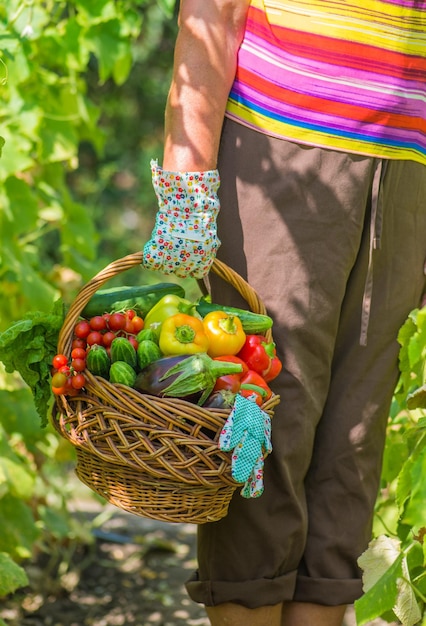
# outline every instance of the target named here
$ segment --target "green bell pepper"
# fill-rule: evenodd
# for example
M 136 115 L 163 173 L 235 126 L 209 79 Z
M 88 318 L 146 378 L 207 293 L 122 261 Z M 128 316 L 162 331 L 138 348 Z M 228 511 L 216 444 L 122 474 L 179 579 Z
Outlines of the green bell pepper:
M 168 318 L 179 313 L 184 313 L 201 319 L 199 314 L 197 313 L 195 304 L 186 299 L 173 294 L 169 294 L 164 296 L 153 306 L 144 319 L 144 329 L 151 329 L 159 338 L 162 323 Z

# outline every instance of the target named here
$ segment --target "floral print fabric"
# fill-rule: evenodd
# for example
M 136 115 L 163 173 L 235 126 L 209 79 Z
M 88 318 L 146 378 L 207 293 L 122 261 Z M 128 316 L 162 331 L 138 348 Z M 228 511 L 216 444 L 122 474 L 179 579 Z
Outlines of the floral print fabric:
M 175 172 L 163 171 L 156 160 L 151 160 L 151 166 L 153 187 L 157 197 L 159 208 L 151 238 L 144 246 L 143 266 L 148 269 L 160 271 L 166 274 L 173 273 L 182 278 L 191 276 L 199 280 L 208 273 L 220 244 L 216 230 L 216 221 L 220 206 L 217 194 L 220 183 L 218 170 L 211 170 L 203 172 Z

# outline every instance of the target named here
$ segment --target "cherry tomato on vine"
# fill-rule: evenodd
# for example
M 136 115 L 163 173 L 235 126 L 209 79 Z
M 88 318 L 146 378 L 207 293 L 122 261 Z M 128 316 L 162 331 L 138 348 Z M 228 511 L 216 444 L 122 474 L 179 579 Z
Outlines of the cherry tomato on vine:
M 81 338 L 74 338 L 72 342 L 72 349 L 79 348 L 87 349 L 86 348 L 87 343 L 85 339 Z
M 67 381 L 67 377 L 64 373 L 58 372 L 52 376 L 51 384 L 52 388 L 56 388 L 56 389 L 64 387 Z
M 74 333 L 77 338 L 79 338 L 86 339 L 89 334 L 91 330 L 89 323 L 87 320 L 79 320 L 81 321 L 77 322 L 74 328 Z
M 98 331 L 91 331 L 87 337 L 86 340 L 88 345 L 91 346 L 95 344 L 102 345 L 103 338 L 102 334 Z
M 100 316 L 95 316 L 90 319 L 89 322 L 90 328 L 95 331 L 101 331 L 106 329 L 107 327 L 107 322 L 104 317 L 99 315 Z
M 68 361 L 68 359 L 66 355 L 62 354 L 58 354 L 54 356 L 52 360 L 52 364 L 55 369 L 59 370 L 59 368 L 65 365 L 67 365 Z
M 126 317 L 127 317 L 131 320 L 136 316 L 136 312 L 132 309 L 130 309 L 125 312 Z
M 114 331 L 123 330 L 125 326 L 126 322 L 126 317 L 124 314 L 120 313 L 114 313 L 110 315 L 110 316 L 108 325 L 110 329 Z
M 125 333 L 129 334 L 133 334 L 134 333 L 133 326 L 133 320 L 128 317 L 126 317 L 125 324 L 123 329 Z
M 132 344 L 136 351 L 138 348 L 138 346 L 139 344 L 135 337 L 132 335 L 128 337 L 128 341 Z
M 77 374 L 71 378 L 71 384 L 73 388 L 77 390 L 82 389 L 85 385 L 86 382 L 84 374 L 80 373 Z
M 102 345 L 107 348 L 108 347 L 110 346 L 113 340 L 116 336 L 114 332 L 110 331 L 108 331 L 102 335 Z
M 81 359 L 85 359 L 86 357 L 86 349 L 84 348 L 74 348 L 71 353 L 72 360 L 73 359 L 77 358 Z
M 86 360 L 84 359 L 73 359 L 71 363 L 72 368 L 77 372 L 81 372 L 85 370 L 86 368 Z
M 132 318 L 132 322 L 133 332 L 135 334 L 139 333 L 144 327 L 144 321 L 141 317 L 136 315 Z
M 67 391 L 65 386 L 59 388 L 53 387 L 52 388 L 52 392 L 56 395 L 62 395 L 66 393 Z
M 59 368 L 58 372 L 62 373 L 66 376 L 69 377 L 71 374 L 71 369 L 69 365 L 64 365 Z

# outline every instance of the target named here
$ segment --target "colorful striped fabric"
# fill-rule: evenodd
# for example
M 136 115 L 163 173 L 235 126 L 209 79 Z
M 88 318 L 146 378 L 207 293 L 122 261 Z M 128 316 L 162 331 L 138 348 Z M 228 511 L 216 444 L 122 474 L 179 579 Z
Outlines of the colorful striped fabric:
M 252 0 L 248 17 L 246 34 L 239 53 L 239 65 L 227 108 L 227 116 L 243 124 L 268 134 L 302 143 L 386 158 L 412 159 L 426 164 L 426 0 Z

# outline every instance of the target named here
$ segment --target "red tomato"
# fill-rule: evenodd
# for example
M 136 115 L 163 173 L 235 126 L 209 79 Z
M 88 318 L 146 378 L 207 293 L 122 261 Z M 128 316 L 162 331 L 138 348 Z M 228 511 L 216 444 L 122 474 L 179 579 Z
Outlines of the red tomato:
M 101 331 L 106 329 L 107 325 L 107 323 L 104 317 L 99 315 L 100 316 L 95 316 L 90 319 L 89 322 L 90 328 L 95 331 Z
M 133 320 L 126 316 L 125 325 L 123 329 L 127 334 L 132 334 L 134 333 L 133 326 Z
M 81 338 L 83 339 L 87 338 L 87 337 L 91 331 L 91 329 L 88 321 L 86 320 L 81 320 L 75 324 L 74 333 L 77 338 Z
M 73 359 L 71 363 L 72 367 L 75 371 L 80 372 L 84 371 L 86 368 L 86 360 L 84 359 Z
M 69 365 L 65 365 L 61 367 L 60 367 L 58 371 L 58 372 L 62 373 L 67 377 L 69 377 L 71 373 L 71 370 Z
M 139 343 L 133 335 L 128 337 L 128 341 L 132 344 L 136 351 L 138 348 Z
M 86 382 L 84 374 L 80 373 L 77 374 L 71 378 L 71 383 L 73 388 L 78 390 L 83 388 L 84 387 Z
M 87 349 L 86 348 L 87 343 L 85 339 L 81 338 L 74 338 L 72 342 L 72 349 L 79 348 Z
M 137 315 L 133 317 L 132 321 L 133 333 L 136 334 L 140 332 L 144 327 L 144 321 L 141 317 Z
M 110 346 L 113 340 L 114 338 L 115 340 L 116 335 L 115 333 L 111 331 L 108 331 L 102 335 L 102 345 L 107 348 L 108 347 Z
M 124 314 L 120 313 L 114 313 L 110 315 L 109 322 L 109 328 L 112 330 L 123 330 L 125 326 L 126 322 L 126 317 Z
M 91 332 L 90 332 L 86 339 L 88 345 L 91 346 L 95 344 L 102 345 L 103 339 L 103 338 L 102 334 L 98 331 L 93 331 Z
M 127 317 L 131 320 L 135 317 L 136 313 L 133 309 L 130 309 L 125 312 L 126 317 Z
M 53 357 L 52 364 L 55 369 L 59 370 L 61 366 L 67 365 L 68 361 L 68 357 L 66 355 L 62 354 L 58 354 Z
M 74 348 L 71 353 L 71 357 L 74 359 L 77 358 L 81 359 L 85 359 L 86 357 L 86 349 L 82 348 Z

